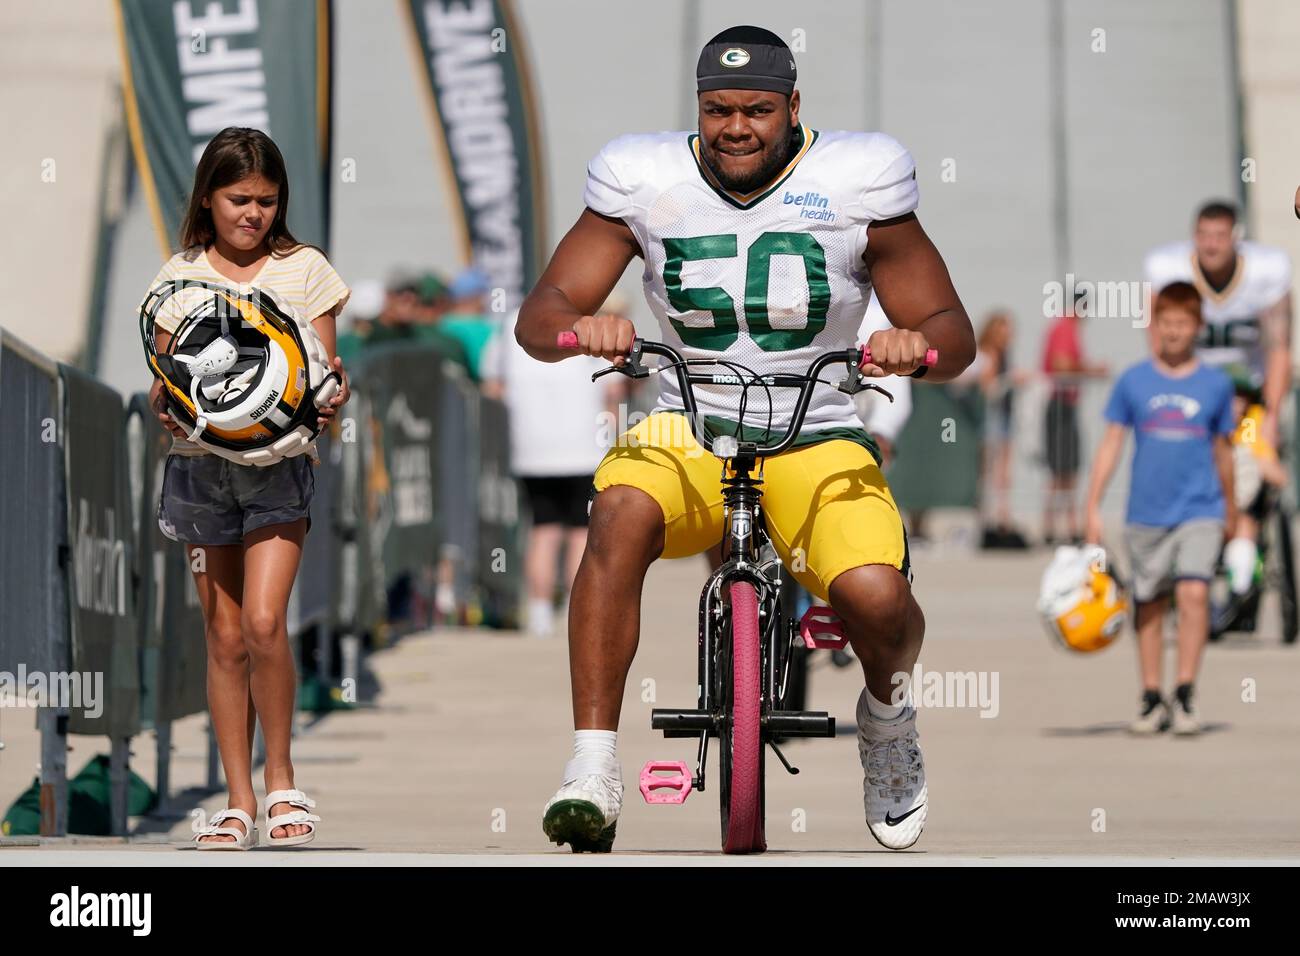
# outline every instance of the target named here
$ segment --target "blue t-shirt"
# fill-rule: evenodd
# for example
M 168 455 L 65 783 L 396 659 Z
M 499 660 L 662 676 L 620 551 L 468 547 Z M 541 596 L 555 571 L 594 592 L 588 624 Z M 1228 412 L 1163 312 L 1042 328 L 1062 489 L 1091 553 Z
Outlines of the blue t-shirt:
M 1104 412 L 1107 421 L 1133 428 L 1136 440 L 1126 521 L 1131 524 L 1170 528 L 1198 518 L 1225 518 L 1225 505 L 1213 451 L 1214 436 L 1231 434 L 1236 426 L 1232 412 L 1233 385 L 1225 373 L 1201 364 L 1192 374 L 1176 379 L 1157 370 L 1151 359 L 1128 368 L 1116 382 Z

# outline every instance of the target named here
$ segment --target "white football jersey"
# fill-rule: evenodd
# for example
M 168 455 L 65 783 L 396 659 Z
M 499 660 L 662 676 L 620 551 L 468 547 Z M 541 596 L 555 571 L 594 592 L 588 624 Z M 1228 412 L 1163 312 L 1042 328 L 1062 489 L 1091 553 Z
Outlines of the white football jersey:
M 1258 375 L 1263 374 L 1265 357 L 1260 325 L 1260 314 L 1276 304 L 1291 290 L 1292 268 L 1288 255 L 1280 248 L 1247 242 L 1238 243 L 1237 267 L 1227 287 L 1218 293 L 1209 285 L 1200 269 L 1191 239 L 1156 247 L 1145 258 L 1144 273 L 1153 295 L 1166 285 L 1176 281 L 1192 282 L 1201 294 L 1205 325 L 1199 345 L 1199 355 L 1210 365 L 1242 364 Z
M 610 141 L 589 164 L 584 203 L 595 212 L 626 221 L 644 254 L 643 292 L 661 327 L 661 339 L 687 358 L 718 358 L 736 362 L 759 374 L 805 373 L 811 360 L 823 352 L 853 347 L 871 294 L 871 280 L 862 262 L 869 223 L 913 212 L 918 200 L 914 163 L 908 151 L 886 134 L 815 130 L 801 124 L 801 145 L 788 165 L 770 183 L 744 196 L 722 188 L 699 156 L 698 134 L 689 131 L 625 135 Z M 851 397 L 829 385 L 814 388 L 803 431 L 861 426 Z M 694 387 L 699 412 L 736 421 L 741 393 L 739 385 L 703 384 Z M 788 426 L 798 390 L 775 387 L 772 391 L 772 427 L 780 433 Z M 744 424 L 766 428 L 769 409 L 766 390 L 750 386 Z M 657 410 L 684 408 L 674 373 L 661 373 Z M 822 378 L 838 380 L 843 366 L 825 369 Z

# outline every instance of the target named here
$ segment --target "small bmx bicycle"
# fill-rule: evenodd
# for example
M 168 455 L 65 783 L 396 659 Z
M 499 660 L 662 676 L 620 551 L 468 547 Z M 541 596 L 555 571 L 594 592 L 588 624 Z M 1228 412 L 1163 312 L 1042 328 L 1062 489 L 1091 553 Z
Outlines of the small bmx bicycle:
M 788 450 L 799 433 L 816 384 L 828 385 L 850 394 L 867 389 L 889 392 L 859 374 L 871 355 L 867 347 L 828 352 L 813 360 L 806 374 L 758 374 L 734 362 L 722 359 L 685 359 L 670 346 L 637 338 L 622 365 L 595 372 L 593 380 L 616 371 L 636 379 L 673 370 L 677 375 L 687 419 L 697 443 L 721 460 L 725 533 L 721 565 L 710 575 L 699 600 L 698 703 L 693 709 L 653 708 L 650 725 L 668 738 L 698 738 L 697 764 L 693 775 L 682 761 L 650 761 L 640 772 L 640 789 L 648 803 L 682 803 L 693 790 L 705 791 L 709 739 L 717 738 L 722 851 L 729 854 L 765 851 L 765 745 L 771 748 L 789 774 L 797 774 L 777 743 L 788 737 L 835 737 L 835 719 L 826 713 L 786 709 L 792 651 L 800 639 L 807 648 L 843 648 L 847 641 L 843 625 L 828 607 L 811 607 L 799 621 L 790 619 L 781 599 L 783 569 L 768 536 L 763 516 L 763 460 Z M 789 427 L 781 439 L 767 446 L 740 439 L 749 387 L 800 389 Z M 693 385 L 724 383 L 742 386 L 736 435 L 708 435 L 696 408 Z M 845 367 L 848 375 L 838 383 L 818 378 L 823 370 L 838 363 Z M 558 336 L 558 347 L 577 348 L 576 334 L 567 331 Z M 659 355 L 669 361 L 651 369 L 642 364 L 643 355 Z M 691 371 L 699 366 L 721 367 L 725 374 Z M 926 354 L 926 367 L 938 360 L 933 348 Z

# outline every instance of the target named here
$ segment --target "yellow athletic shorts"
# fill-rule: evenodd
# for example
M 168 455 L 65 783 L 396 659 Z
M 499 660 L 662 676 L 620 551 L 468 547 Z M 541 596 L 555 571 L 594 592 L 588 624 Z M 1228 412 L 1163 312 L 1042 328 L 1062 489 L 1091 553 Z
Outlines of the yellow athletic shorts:
M 887 564 L 909 574 L 907 547 L 900 515 L 882 473 L 867 447 L 851 440 L 835 439 L 794 448 L 764 462 L 762 505 L 767 531 L 782 561 L 806 590 L 827 601 L 830 584 L 842 572 L 862 565 Z M 596 493 L 614 485 L 627 485 L 644 491 L 660 505 L 665 519 L 664 559 L 698 554 L 723 540 L 722 462 L 697 443 L 683 414 L 654 413 L 624 433 L 598 466 L 592 482 Z

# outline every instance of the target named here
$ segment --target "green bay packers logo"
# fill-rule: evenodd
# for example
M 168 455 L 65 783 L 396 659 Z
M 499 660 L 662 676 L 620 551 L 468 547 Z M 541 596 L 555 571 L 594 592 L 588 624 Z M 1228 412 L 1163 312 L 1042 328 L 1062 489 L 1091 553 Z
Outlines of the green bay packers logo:
M 737 68 L 746 65 L 750 60 L 750 54 L 745 50 L 741 48 L 730 48 L 723 52 L 719 58 L 722 65 L 731 68 Z

